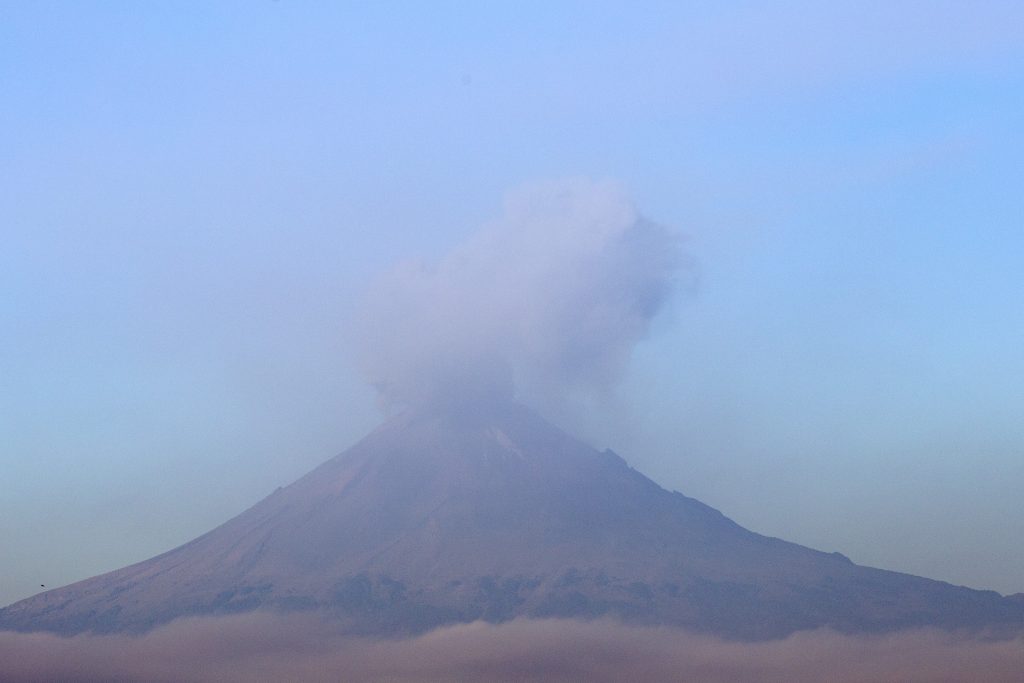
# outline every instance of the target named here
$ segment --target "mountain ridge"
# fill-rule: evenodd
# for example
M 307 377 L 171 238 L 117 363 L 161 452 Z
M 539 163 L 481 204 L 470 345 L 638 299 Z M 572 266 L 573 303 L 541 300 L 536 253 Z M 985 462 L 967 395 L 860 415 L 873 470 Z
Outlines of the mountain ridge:
M 136 564 L 28 598 L 0 610 L 0 629 L 78 632 L 142 632 L 182 616 L 228 614 L 254 610 L 317 611 L 354 633 L 390 635 L 421 632 L 437 626 L 480 619 L 497 622 L 519 617 L 615 618 L 634 623 L 671 625 L 738 639 L 774 638 L 821 626 L 847 632 L 878 632 L 921 626 L 955 629 L 1015 630 L 1024 628 L 1024 602 L 937 581 L 856 565 L 840 553 L 826 553 L 748 531 L 715 509 L 680 493 L 664 490 L 610 450 L 597 451 L 511 402 L 452 411 L 411 410 L 389 419 L 360 442 L 216 528 L 179 547 Z

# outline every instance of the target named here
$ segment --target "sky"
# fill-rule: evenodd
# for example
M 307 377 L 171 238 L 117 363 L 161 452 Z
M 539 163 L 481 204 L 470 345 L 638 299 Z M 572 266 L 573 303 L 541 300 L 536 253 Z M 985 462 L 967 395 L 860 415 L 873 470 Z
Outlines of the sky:
M 600 448 L 609 447 L 663 486 L 702 500 L 754 531 L 847 555 L 856 562 L 1009 593 L 1024 589 L 1024 233 L 1024 9 L 1014 2 L 795 3 L 311 3 L 284 1 L 233 3 L 0 3 L 0 604 L 144 559 L 202 534 L 357 441 L 383 418 L 380 403 L 351 345 L 373 279 L 409 258 L 437 264 L 503 216 L 508 198 L 537 183 L 611 183 L 647 218 L 680 234 L 693 279 L 663 304 L 607 391 L 585 404 L 552 409 L 551 418 Z

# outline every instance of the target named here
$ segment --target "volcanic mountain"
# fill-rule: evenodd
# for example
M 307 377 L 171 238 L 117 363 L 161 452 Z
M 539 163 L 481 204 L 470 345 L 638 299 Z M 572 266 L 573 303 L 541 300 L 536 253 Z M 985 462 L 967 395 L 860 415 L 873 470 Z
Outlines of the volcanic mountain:
M 137 564 L 23 600 L 0 611 L 0 629 L 58 632 L 141 632 L 181 616 L 237 613 L 253 610 L 316 611 L 356 634 L 417 633 L 439 625 L 481 619 L 496 622 L 518 617 L 611 617 L 635 623 L 674 625 L 742 640 L 780 637 L 798 630 L 827 626 L 844 632 L 876 632 L 923 625 L 952 629 L 1016 630 L 1024 627 L 1024 601 L 908 575 L 858 566 L 842 555 L 824 553 L 748 531 L 705 504 L 658 486 L 610 451 L 599 452 L 565 434 L 520 405 L 500 405 L 469 412 L 412 411 L 390 419 L 361 442 L 212 531 L 176 549 Z

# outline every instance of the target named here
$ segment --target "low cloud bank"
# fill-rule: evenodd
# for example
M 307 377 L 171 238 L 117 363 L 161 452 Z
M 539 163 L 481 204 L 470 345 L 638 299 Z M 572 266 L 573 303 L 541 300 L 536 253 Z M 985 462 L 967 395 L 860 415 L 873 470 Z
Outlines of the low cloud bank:
M 352 327 L 364 372 L 386 405 L 472 405 L 516 397 L 538 397 L 550 403 L 605 392 L 619 379 L 637 342 L 647 334 L 651 321 L 664 305 L 678 279 L 688 272 L 677 234 L 643 217 L 620 187 L 612 183 L 575 180 L 534 185 L 509 194 L 501 216 L 436 263 L 406 262 L 380 277 L 367 293 L 360 317 Z
M 241 616 L 179 620 L 143 636 L 78 636 L 65 639 L 54 635 L 0 632 L 0 680 L 11 683 L 128 681 L 171 682 L 334 681 L 419 683 L 457 681 L 695 681 L 717 683 L 829 681 L 833 683 L 900 681 L 908 683 L 1019 682 L 1024 668 L 1024 639 L 989 641 L 934 631 L 916 631 L 884 636 L 846 636 L 827 631 L 798 633 L 784 640 L 761 643 L 733 643 L 666 628 L 633 627 L 609 622 L 581 622 L 561 620 L 519 620 L 499 625 L 477 623 L 444 628 L 408 640 L 371 640 L 344 636 L 312 617 L 253 614 Z

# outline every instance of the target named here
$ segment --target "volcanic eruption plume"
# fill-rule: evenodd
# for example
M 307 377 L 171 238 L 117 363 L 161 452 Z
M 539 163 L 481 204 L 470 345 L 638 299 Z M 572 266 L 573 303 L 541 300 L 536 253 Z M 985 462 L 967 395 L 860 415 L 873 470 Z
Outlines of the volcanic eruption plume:
M 678 234 L 641 216 L 622 188 L 612 183 L 572 180 L 530 186 L 508 195 L 501 216 L 435 264 L 406 261 L 378 279 L 368 292 L 357 328 L 361 366 L 387 407 L 458 404 L 461 409 L 514 398 L 535 404 L 606 392 L 619 378 L 635 344 L 647 334 L 653 317 L 661 310 L 676 282 L 689 273 Z

